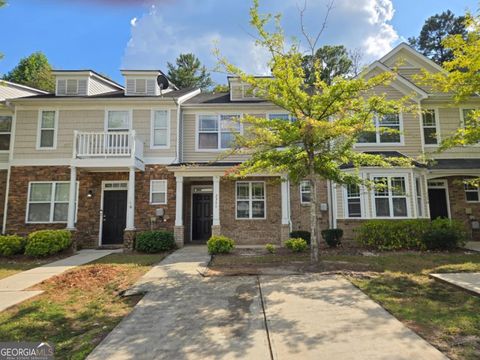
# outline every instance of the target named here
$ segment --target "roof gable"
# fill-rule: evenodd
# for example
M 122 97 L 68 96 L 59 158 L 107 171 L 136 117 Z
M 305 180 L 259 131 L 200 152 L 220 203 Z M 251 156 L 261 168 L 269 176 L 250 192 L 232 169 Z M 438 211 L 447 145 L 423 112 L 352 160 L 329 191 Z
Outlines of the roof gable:
M 443 68 L 430 59 L 425 56 L 412 48 L 412 47 L 405 43 L 401 43 L 380 59 L 379 61 L 387 66 L 391 68 L 398 67 L 399 69 L 404 68 L 408 68 L 425 69 L 431 72 L 446 72 Z

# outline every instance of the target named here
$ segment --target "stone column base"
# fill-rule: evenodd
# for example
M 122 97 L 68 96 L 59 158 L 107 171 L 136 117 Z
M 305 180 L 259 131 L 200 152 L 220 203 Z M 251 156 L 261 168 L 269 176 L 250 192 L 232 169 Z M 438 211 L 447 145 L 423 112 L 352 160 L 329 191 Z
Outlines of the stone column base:
M 287 224 L 282 224 L 280 227 L 280 235 L 281 245 L 284 246 L 285 242 L 289 239 L 290 235 L 290 226 Z
M 221 225 L 212 225 L 211 229 L 212 235 L 213 236 L 220 236 L 221 234 Z
M 174 229 L 174 237 L 176 245 L 180 248 L 184 246 L 184 226 L 175 226 Z
M 124 231 L 123 244 L 123 252 L 125 253 L 129 253 L 133 252 L 135 247 L 135 243 L 136 231 L 134 230 L 126 230 Z

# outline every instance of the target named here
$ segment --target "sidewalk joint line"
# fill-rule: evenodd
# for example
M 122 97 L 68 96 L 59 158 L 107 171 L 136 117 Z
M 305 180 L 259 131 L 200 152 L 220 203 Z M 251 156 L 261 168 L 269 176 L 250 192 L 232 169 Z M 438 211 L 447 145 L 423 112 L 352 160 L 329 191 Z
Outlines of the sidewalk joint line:
M 272 347 L 269 329 L 267 320 L 266 311 L 263 295 L 260 281 L 260 277 L 257 275 L 256 277 L 259 290 L 259 292 L 261 303 L 263 315 L 267 338 L 269 351 L 270 355 L 270 360 L 274 360 L 273 352 Z

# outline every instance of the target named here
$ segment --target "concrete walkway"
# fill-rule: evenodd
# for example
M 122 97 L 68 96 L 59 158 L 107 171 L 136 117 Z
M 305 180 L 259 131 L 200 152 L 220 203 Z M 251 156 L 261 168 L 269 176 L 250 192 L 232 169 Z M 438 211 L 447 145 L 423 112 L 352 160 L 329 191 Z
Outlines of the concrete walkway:
M 480 273 L 444 273 L 442 274 L 431 274 L 430 276 L 437 280 L 445 282 L 468 291 L 476 295 L 480 296 Z
M 470 250 L 480 252 L 480 241 L 470 241 L 469 243 L 468 241 L 464 247 L 464 248 Z
M 42 293 L 42 291 L 25 291 L 29 288 L 49 278 L 60 274 L 77 266 L 85 264 L 101 258 L 114 252 L 118 252 L 118 250 L 81 250 L 76 255 L 19 273 L 0 280 L 0 311 L 24 301 L 32 297 Z
M 220 277 L 204 278 L 198 274 L 198 267 L 204 266 L 209 258 L 204 247 L 186 247 L 174 253 L 154 268 L 135 286 L 134 291 L 148 292 L 134 309 L 102 342 L 89 356 L 89 360 L 120 359 L 266 359 L 340 359 L 407 360 L 411 359 L 434 360 L 447 359 L 444 355 L 410 330 L 343 278 L 316 274 L 296 276 Z

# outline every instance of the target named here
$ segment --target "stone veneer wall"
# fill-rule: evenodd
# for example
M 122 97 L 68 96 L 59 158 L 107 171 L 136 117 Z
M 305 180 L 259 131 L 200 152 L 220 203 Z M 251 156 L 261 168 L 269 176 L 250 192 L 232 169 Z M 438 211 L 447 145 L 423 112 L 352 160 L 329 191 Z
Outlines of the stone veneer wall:
M 175 214 L 175 190 L 176 186 L 173 174 L 166 170 L 164 166 L 146 166 L 145 172 L 136 172 L 136 197 L 135 224 L 137 231 L 153 229 L 161 229 L 173 231 Z M 7 233 L 14 233 L 25 235 L 32 231 L 43 229 L 64 229 L 67 224 L 26 224 L 25 220 L 28 191 L 28 182 L 33 181 L 70 181 L 70 170 L 68 166 L 58 167 L 48 166 L 50 167 L 12 167 L 7 219 Z M 77 179 L 80 183 L 77 219 L 76 227 L 78 232 L 77 237 L 81 246 L 86 247 L 94 247 L 98 246 L 100 223 L 100 213 L 102 181 L 128 180 L 128 172 L 113 173 L 109 172 L 88 172 L 84 170 L 78 169 L 77 174 Z M 149 205 L 150 187 L 150 180 L 158 180 L 167 179 L 167 205 Z M 165 221 L 158 220 L 151 226 L 150 217 L 156 217 L 156 208 L 165 208 Z M 86 197 L 90 189 L 94 192 L 92 198 Z
M 0 170 L 0 227 L 1 227 L 3 223 L 4 209 L 6 190 L 7 180 L 8 171 L 6 170 Z

